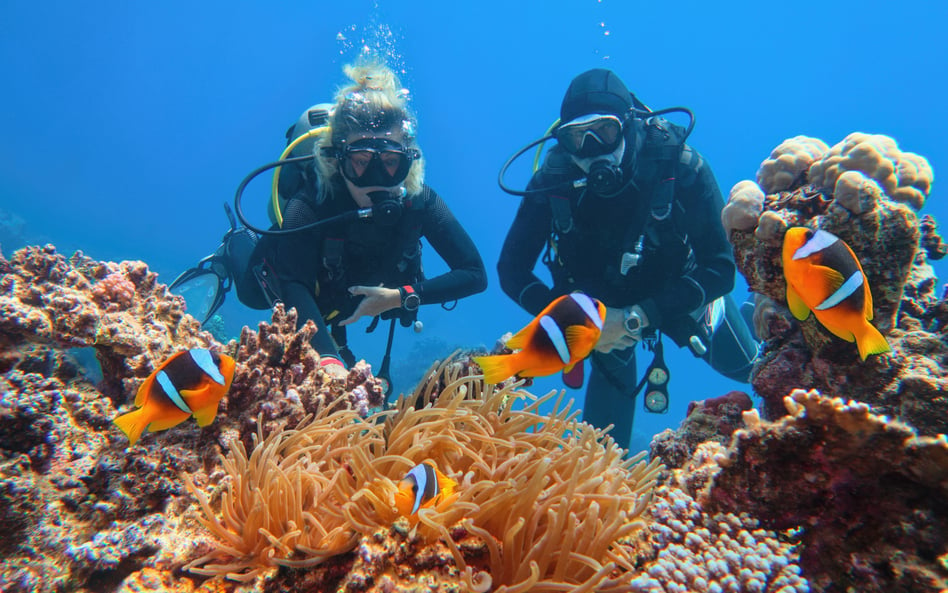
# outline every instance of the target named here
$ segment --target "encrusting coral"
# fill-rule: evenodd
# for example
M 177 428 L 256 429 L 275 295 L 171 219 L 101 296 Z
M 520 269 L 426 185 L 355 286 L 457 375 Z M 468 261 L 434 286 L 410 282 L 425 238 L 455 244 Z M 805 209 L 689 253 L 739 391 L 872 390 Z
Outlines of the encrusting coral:
M 948 440 L 944 437 L 921 437 L 908 425 L 872 413 L 866 404 L 822 396 L 818 392 L 799 389 L 784 398 L 791 414 L 773 423 L 762 421 L 755 411 L 745 413 L 746 428 L 737 431 L 728 449 L 706 456 L 708 466 L 694 472 L 705 474 L 699 481 L 680 480 L 707 510 L 751 514 L 769 529 L 779 530 L 800 527 L 801 564 L 808 579 L 822 591 L 876 591 L 880 592 L 943 591 L 948 585 Z
M 197 563 L 214 558 L 231 559 L 204 565 L 204 571 L 251 579 L 258 570 L 281 565 L 316 564 L 351 547 L 355 534 L 367 548 L 399 549 L 379 542 L 404 538 L 394 503 L 395 483 L 414 465 L 426 459 L 459 483 L 455 495 L 433 508 L 420 510 L 410 523 L 409 539 L 421 548 L 415 554 L 445 556 L 445 579 L 472 589 L 500 591 L 626 591 L 634 575 L 634 547 L 624 544 L 639 530 L 658 466 L 629 458 L 600 430 L 578 421 L 567 405 L 547 415 L 536 412 L 546 397 L 518 410 L 512 405 L 524 395 L 509 387 L 491 392 L 479 377 L 460 376 L 420 410 L 409 404 L 427 399 L 417 393 L 401 401 L 399 408 L 362 421 L 355 416 L 324 415 L 260 444 L 250 455 L 250 465 L 240 449 L 231 452 L 221 514 L 226 520 L 217 520 L 212 506 L 205 502 L 206 523 L 226 544 Z M 267 506 L 293 507 L 272 512 L 292 519 L 279 524 L 251 520 L 246 512 L 260 500 Z M 372 570 L 373 579 L 396 574 L 396 554 L 380 554 L 365 570 Z M 262 499 L 246 486 L 256 484 L 266 458 L 270 485 L 257 491 L 281 493 Z M 312 545 L 323 532 L 335 534 L 329 545 Z M 318 455 L 340 455 L 344 452 L 347 463 L 323 461 Z M 331 426 L 336 426 L 332 446 L 321 449 Z M 288 573 L 278 587 L 289 587 L 292 580 L 307 577 Z M 322 477 L 301 477 L 301 467 Z M 310 531 L 308 537 L 300 534 L 304 522 Z M 364 578 L 351 573 L 345 578 L 358 580 Z

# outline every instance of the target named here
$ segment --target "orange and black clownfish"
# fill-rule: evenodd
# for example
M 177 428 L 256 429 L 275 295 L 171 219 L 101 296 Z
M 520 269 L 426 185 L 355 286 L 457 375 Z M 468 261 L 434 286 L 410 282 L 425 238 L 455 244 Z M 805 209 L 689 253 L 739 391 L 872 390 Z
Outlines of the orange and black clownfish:
M 219 402 L 227 392 L 232 382 L 235 369 L 235 361 L 230 356 L 197 348 L 179 352 L 168 358 L 149 375 L 139 388 L 134 403 L 137 409 L 116 418 L 112 421 L 128 436 L 131 445 L 135 444 L 145 430 L 156 431 L 164 430 L 180 424 L 193 415 L 200 427 L 209 425 L 215 418 Z
M 523 377 L 547 376 L 563 370 L 568 373 L 575 364 L 588 356 L 599 339 L 607 310 L 601 302 L 582 293 L 576 292 L 556 298 L 532 321 L 507 341 L 507 347 L 520 351 L 511 354 L 473 357 L 474 361 L 482 368 L 486 383 L 499 383 L 516 374 Z
M 431 462 L 424 462 L 415 466 L 398 482 L 395 497 L 395 504 L 398 511 L 402 516 L 409 517 L 415 514 L 419 509 L 435 507 L 443 500 L 451 496 L 457 485 L 455 481 L 441 473 Z
M 829 232 L 801 227 L 787 229 L 782 254 L 784 273 L 787 283 L 787 299 L 790 310 L 797 319 L 805 320 L 812 311 L 819 322 L 835 335 L 850 342 L 856 342 L 860 357 L 864 361 L 869 354 L 879 354 L 890 350 L 888 343 L 879 331 L 869 323 L 873 316 L 872 298 L 868 282 L 857 258 L 849 246 Z

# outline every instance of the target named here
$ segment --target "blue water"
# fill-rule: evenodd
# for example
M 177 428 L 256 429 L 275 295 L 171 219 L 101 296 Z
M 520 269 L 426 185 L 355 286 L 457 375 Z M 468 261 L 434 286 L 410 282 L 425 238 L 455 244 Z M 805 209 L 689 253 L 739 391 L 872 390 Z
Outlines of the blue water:
M 446 200 L 477 242 L 491 275 L 487 292 L 462 301 L 450 314 L 430 306 L 423 309 L 424 333 L 399 332 L 393 366 L 404 370 L 456 346 L 490 346 L 504 332 L 518 329 L 530 319 L 501 292 L 494 269 L 501 243 L 519 201 L 497 189 L 498 167 L 518 148 L 541 135 L 557 116 L 562 95 L 572 76 L 591 67 L 612 67 L 652 109 L 684 104 L 695 111 L 698 122 L 690 141 L 712 165 L 724 194 L 739 180 L 753 178 L 760 163 L 781 140 L 799 134 L 818 136 L 832 146 L 852 131 L 889 134 L 905 149 L 927 156 L 936 173 L 935 191 L 924 211 L 942 220 L 947 208 L 936 179 L 948 170 L 946 99 L 948 92 L 948 4 L 935 0 L 815 2 L 642 2 L 627 0 L 582 1 L 378 2 L 79 2 L 8 0 L 0 4 L 0 60 L 6 81 L 0 99 L 0 238 L 5 253 L 26 243 L 54 242 L 63 253 L 78 249 L 99 260 L 142 259 L 166 282 L 216 248 L 227 225 L 222 208 L 249 170 L 276 159 L 285 145 L 284 131 L 309 104 L 330 100 L 344 80 L 342 69 L 366 44 L 385 54 L 410 91 L 428 166 L 427 180 Z M 637 443 L 644 444 L 653 432 L 679 425 L 688 402 L 740 388 L 673 346 L 670 353 L 672 405 L 666 416 L 636 412 Z M 240 306 L 232 294 L 224 312 L 231 331 L 266 317 Z M 268 188 L 266 180 L 249 186 L 246 210 L 262 225 Z M 355 329 L 357 353 L 377 364 L 385 344 L 382 332 L 363 338 Z M 512 185 L 523 185 L 530 174 L 526 159 L 507 178 Z M 444 267 L 429 248 L 425 272 L 434 275 Z M 537 393 L 562 385 L 553 378 L 538 382 Z

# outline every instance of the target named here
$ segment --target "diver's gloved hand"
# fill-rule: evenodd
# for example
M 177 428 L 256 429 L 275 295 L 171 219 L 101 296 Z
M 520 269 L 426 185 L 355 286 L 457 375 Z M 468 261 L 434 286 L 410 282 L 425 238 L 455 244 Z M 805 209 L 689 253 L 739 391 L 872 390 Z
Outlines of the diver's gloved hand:
M 627 327 L 626 320 L 628 315 L 626 309 L 607 307 L 602 329 L 599 340 L 594 348 L 598 352 L 607 353 L 617 350 L 622 350 L 636 345 L 642 338 L 642 333 L 648 326 L 648 320 L 640 306 L 634 306 L 630 308 L 640 320 L 640 325 L 636 330 L 630 331 Z
M 343 326 L 353 323 L 363 316 L 375 317 L 389 310 L 401 307 L 401 295 L 398 289 L 364 286 L 354 286 L 349 288 L 349 293 L 354 296 L 365 296 L 351 316 L 339 322 L 338 325 Z

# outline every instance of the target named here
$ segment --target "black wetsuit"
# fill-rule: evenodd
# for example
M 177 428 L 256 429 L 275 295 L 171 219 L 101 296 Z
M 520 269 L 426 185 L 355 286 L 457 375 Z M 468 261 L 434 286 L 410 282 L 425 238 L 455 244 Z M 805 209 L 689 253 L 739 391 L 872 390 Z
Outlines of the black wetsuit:
M 618 196 L 607 198 L 577 188 L 553 192 L 570 201 L 574 229 L 556 234 L 556 249 L 548 253 L 555 286 L 549 287 L 532 272 L 550 238 L 554 217 L 549 191 L 526 196 L 522 201 L 503 246 L 497 267 L 502 290 L 534 316 L 556 297 L 579 289 L 614 309 L 638 304 L 646 313 L 650 326 L 672 337 L 679 346 L 686 344 L 696 325 L 690 313 L 732 290 L 736 271 L 732 253 L 720 220 L 723 200 L 713 173 L 697 152 L 686 147 L 675 170 L 673 229 L 680 240 L 646 247 L 640 264 L 621 273 L 622 253 L 631 251 L 632 244 L 641 235 L 650 214 L 652 179 L 635 178 Z M 597 426 L 616 425 L 612 435 L 622 447 L 629 447 L 635 403 L 629 397 L 637 382 L 633 347 L 605 355 L 594 351 L 584 407 L 584 419 Z M 543 168 L 532 179 L 527 189 L 550 187 L 565 178 L 582 178 L 583 172 L 556 147 L 550 151 L 548 161 L 559 158 L 556 175 Z M 623 171 L 634 170 L 633 158 L 628 151 Z
M 417 195 L 408 196 L 408 203 L 394 224 L 385 225 L 374 216 L 330 224 L 288 235 L 263 237 L 255 249 L 250 265 L 258 265 L 263 259 L 278 279 L 275 291 L 287 308 L 296 307 L 299 325 L 312 318 L 320 328 L 312 341 L 314 348 L 323 355 L 339 356 L 336 341 L 345 334 L 338 327 L 328 332 L 326 327 L 349 317 L 359 302 L 347 293 L 349 287 L 357 285 L 395 288 L 410 284 L 421 299 L 421 304 L 445 303 L 483 291 L 487 282 L 484 266 L 476 246 L 436 191 L 425 185 Z M 338 173 L 330 180 L 334 189 L 325 201 L 317 205 L 312 187 L 292 195 L 283 210 L 283 230 L 290 229 L 359 209 Z M 421 270 L 421 237 L 428 242 L 449 267 L 451 271 L 425 280 Z M 242 280 L 241 300 L 253 307 L 243 295 L 259 294 L 252 274 L 245 274 Z M 406 313 L 397 309 L 394 314 Z

